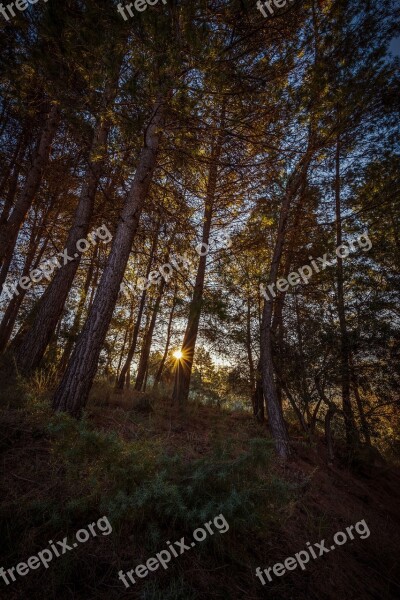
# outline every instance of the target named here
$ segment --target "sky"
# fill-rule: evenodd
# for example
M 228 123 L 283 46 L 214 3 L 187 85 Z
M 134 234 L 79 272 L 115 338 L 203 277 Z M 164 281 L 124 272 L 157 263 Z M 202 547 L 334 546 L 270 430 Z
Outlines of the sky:
M 391 53 L 395 55 L 396 56 L 400 57 L 400 37 L 396 37 L 398 38 L 394 38 L 391 43 L 389 48 L 390 48 Z

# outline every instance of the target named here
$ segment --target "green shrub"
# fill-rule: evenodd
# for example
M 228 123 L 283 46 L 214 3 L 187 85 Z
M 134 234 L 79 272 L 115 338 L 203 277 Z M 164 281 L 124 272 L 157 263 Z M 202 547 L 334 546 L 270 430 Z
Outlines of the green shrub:
M 79 489 L 79 495 L 70 498 L 63 510 L 64 517 L 77 515 L 81 520 L 86 513 L 89 519 L 93 514 L 107 515 L 115 529 L 133 525 L 137 533 L 142 532 L 146 541 L 152 547 L 174 535 L 184 535 L 222 512 L 232 528 L 238 532 L 265 528 L 266 521 L 276 519 L 289 496 L 288 485 L 270 474 L 270 466 L 273 454 L 265 439 L 254 439 L 249 442 L 246 452 L 239 453 L 233 442 L 216 442 L 211 453 L 203 458 L 189 461 L 181 454 L 167 455 L 158 441 L 125 442 L 114 433 L 104 433 L 91 429 L 84 420 L 78 422 L 64 415 L 53 417 L 49 430 L 54 439 L 54 455 L 58 463 L 63 464 L 70 489 Z

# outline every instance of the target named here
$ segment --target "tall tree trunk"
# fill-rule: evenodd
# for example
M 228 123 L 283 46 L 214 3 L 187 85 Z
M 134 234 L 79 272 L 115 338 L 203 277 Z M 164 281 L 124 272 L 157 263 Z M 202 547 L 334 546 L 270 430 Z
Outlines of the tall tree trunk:
M 116 382 L 118 381 L 121 367 L 123 358 L 124 358 L 126 345 L 130 343 L 132 328 L 131 323 L 132 325 L 135 304 L 133 300 L 132 300 L 130 308 L 128 321 L 129 325 L 125 329 L 123 344 L 121 350 L 119 359 L 116 372 Z
M 147 366 L 144 379 L 143 387 L 143 391 L 145 392 L 147 387 L 149 371 L 149 366 L 147 363 Z
M 339 255 L 337 258 L 337 304 L 340 328 L 341 342 L 340 365 L 342 396 L 342 406 L 345 424 L 347 446 L 351 448 L 359 443 L 358 433 L 356 428 L 353 411 L 351 403 L 351 386 L 350 367 L 349 363 L 350 359 L 350 345 L 346 321 L 344 294 L 343 260 Z M 335 157 L 335 200 L 336 222 L 336 243 L 337 247 L 342 245 L 341 199 L 340 162 L 340 138 L 338 134 L 337 139 Z
M 262 381 L 262 371 L 261 356 L 258 361 L 257 366 L 255 373 L 255 388 L 252 399 L 253 411 L 253 415 L 260 423 L 264 423 L 265 419 L 265 402 Z M 261 337 L 262 310 L 262 304 L 260 290 L 258 290 L 258 322 L 260 334 Z
M 64 371 L 66 367 L 76 339 L 79 331 L 83 312 L 87 298 L 88 293 L 92 282 L 95 262 L 98 251 L 98 245 L 94 249 L 93 255 L 90 261 L 85 280 L 80 296 L 77 308 L 72 327 L 68 334 L 68 337 L 58 369 L 61 374 Z
M 25 128 L 21 133 L 20 138 L 16 147 L 12 158 L 8 167 L 5 172 L 0 184 L 0 197 L 3 197 L 4 192 L 7 191 L 0 218 L 0 229 L 4 226 L 8 220 L 10 211 L 12 206 L 17 188 L 19 174 L 21 169 L 23 158 L 25 154 L 27 145 L 27 133 Z
M 250 397 L 252 398 L 254 394 L 255 388 L 255 370 L 252 349 L 251 326 L 251 300 L 249 295 L 247 301 L 246 326 L 246 347 L 249 366 L 250 384 Z
M 295 212 L 293 223 L 289 229 L 291 233 L 289 237 L 282 273 L 282 277 L 286 279 L 292 266 L 293 261 L 295 244 L 297 239 L 297 233 L 301 222 L 303 205 L 306 198 L 307 179 L 305 176 L 301 182 L 298 202 L 296 203 Z M 281 292 L 275 299 L 271 329 L 272 338 L 276 341 L 278 348 L 277 355 L 274 360 L 274 365 L 281 362 L 283 355 L 284 334 L 283 315 L 283 310 L 288 292 Z M 282 405 L 282 392 L 281 379 L 277 379 L 277 391 L 279 404 Z M 278 364 L 280 370 L 282 364 Z
M 260 359 L 257 366 L 256 375 L 255 388 L 252 399 L 253 409 L 253 413 L 257 420 L 262 424 L 265 420 L 265 408 L 263 387 L 262 380 L 262 374 L 261 359 Z
M 44 168 L 48 161 L 52 142 L 56 133 L 60 118 L 60 106 L 54 102 L 51 107 L 44 127 L 42 131 L 40 139 L 31 168 L 30 168 L 22 191 L 16 202 L 9 218 L 0 232 L 0 260 L 2 265 L 8 260 L 13 251 L 18 236 L 19 230 L 41 184 Z M 4 283 L 7 273 L 3 268 L 2 271 L 0 285 Z
M 132 339 L 124 365 L 120 373 L 116 383 L 116 390 L 124 390 L 125 383 L 128 388 L 128 376 L 130 382 L 130 368 L 136 349 L 143 313 L 145 307 L 147 296 L 147 288 L 144 287 L 138 309 L 138 312 L 133 332 Z M 154 258 L 158 243 L 160 222 L 158 221 L 156 225 L 156 231 L 153 240 L 149 258 L 146 270 L 145 279 L 147 280 L 151 271 Z
M 118 296 L 134 238 L 137 231 L 141 214 L 150 186 L 156 166 L 160 132 L 162 128 L 164 101 L 158 100 L 145 132 L 145 144 L 140 154 L 135 175 L 123 209 L 113 242 L 111 251 L 94 300 L 93 305 L 82 332 L 76 344 L 64 376 L 53 397 L 53 408 L 57 411 L 65 411 L 76 417 L 80 417 L 87 400 L 97 368 L 99 356 L 104 342 Z
M 282 408 L 280 404 L 274 375 L 273 354 L 273 333 L 271 328 L 273 311 L 273 300 L 269 296 L 265 299 L 261 327 L 261 361 L 263 390 L 267 405 L 269 425 L 274 439 L 277 453 L 280 458 L 286 459 L 290 453 L 289 438 L 283 416 Z M 300 187 L 307 176 L 308 169 L 313 155 L 312 136 L 310 132 L 308 148 L 288 182 L 281 208 L 276 241 L 268 279 L 269 285 L 276 282 L 286 236 L 290 207 Z
M 166 283 L 165 279 L 162 279 L 153 310 L 149 326 L 144 337 L 138 368 L 134 389 L 139 392 L 142 388 L 146 373 L 148 369 L 148 363 L 150 354 L 152 339 L 162 297 L 165 289 Z
M 60 267 L 40 300 L 34 322 L 16 352 L 16 362 L 20 372 L 27 374 L 39 366 L 61 315 L 69 292 L 79 266 L 82 254 L 77 251 L 77 242 L 87 237 L 93 212 L 98 183 L 103 171 L 107 155 L 107 140 L 110 127 L 110 121 L 105 114 L 100 114 L 92 142 L 84 182 L 66 245 L 67 254 L 74 259 Z M 104 92 L 103 109 L 104 113 L 109 109 L 113 102 L 116 94 L 117 75 Z
M 321 400 L 327 405 L 328 409 L 326 413 L 324 422 L 325 434 L 325 438 L 327 446 L 327 452 L 328 464 L 332 464 L 334 459 L 334 453 L 332 432 L 331 425 L 333 419 L 336 413 L 340 412 L 342 415 L 342 411 L 338 410 L 334 402 L 330 401 L 325 394 L 324 390 L 323 385 L 320 380 L 320 376 L 316 375 L 314 379 L 317 391 Z
M 182 358 L 178 361 L 175 372 L 174 385 L 172 401 L 181 408 L 185 405 L 188 399 L 194 354 L 202 308 L 207 252 L 203 252 L 203 256 L 200 256 L 192 299 L 190 304 L 188 321 L 182 345 Z M 202 239 L 202 244 L 208 247 L 215 199 L 219 162 L 223 146 L 226 108 L 224 99 L 221 111 L 220 124 L 216 141 L 213 140 L 212 145 L 203 220 Z
M 125 349 L 128 338 L 129 332 L 129 327 L 126 327 L 124 335 L 123 343 L 117 367 L 116 374 L 116 381 L 118 381 L 122 362 L 124 354 L 125 354 Z M 129 322 L 132 319 L 133 313 L 132 309 L 131 312 Z
M 11 102 L 11 98 L 6 99 L 3 96 L 2 101 L 2 109 L 0 117 L 0 136 L 2 135 L 10 119 L 9 110 Z
M 266 298 L 264 305 L 261 328 L 261 368 L 263 393 L 266 400 L 269 424 L 275 443 L 276 451 L 281 458 L 286 459 L 290 453 L 289 438 L 283 416 L 282 409 L 279 400 L 275 381 L 273 360 L 272 356 L 273 338 L 273 333 L 271 329 L 271 325 L 273 310 L 273 302 L 272 298 Z M 292 198 L 292 194 L 287 192 L 284 199 L 281 209 L 277 237 L 269 275 L 269 284 L 274 283 L 277 278 L 279 265 L 282 253 L 289 210 Z
M 372 446 L 371 441 L 370 431 L 368 423 L 359 391 L 359 386 L 358 377 L 354 365 L 352 353 L 350 350 L 349 359 L 349 364 L 351 372 L 351 377 L 353 390 L 360 418 L 361 426 L 361 430 L 365 440 L 365 442 L 368 446 Z
M 172 331 L 172 326 L 175 309 L 177 301 L 177 285 L 175 285 L 175 289 L 167 329 L 167 334 L 165 347 L 163 356 L 159 365 L 154 381 L 153 389 L 156 389 L 161 380 L 164 367 L 168 354 L 171 337 Z
M 9 342 L 18 314 L 19 310 L 28 291 L 28 289 L 19 288 L 19 295 L 14 295 L 7 307 L 0 325 L 0 352 L 3 352 Z M 25 261 L 22 276 L 27 276 L 31 270 L 37 269 L 50 239 L 50 234 L 47 234 L 35 259 L 35 253 L 37 249 L 38 241 L 39 236 L 35 236 L 35 232 L 33 229 L 27 255 Z M 41 230 L 46 223 L 50 210 L 46 214 L 40 227 Z M 57 215 L 54 220 L 56 220 Z
M 304 432 L 309 436 L 309 430 L 308 425 L 305 419 L 303 414 L 300 409 L 297 405 L 294 398 L 289 389 L 286 383 L 283 379 L 281 375 L 278 370 L 277 377 L 287 397 L 292 408 L 295 413 Z
M 324 425 L 325 429 L 325 436 L 327 447 L 327 452 L 328 464 L 332 464 L 334 460 L 334 452 L 332 432 L 331 424 L 333 418 L 336 413 L 336 409 L 333 405 L 328 408 L 325 417 L 325 421 Z
M 295 302 L 296 324 L 296 328 L 298 347 L 298 352 L 300 371 L 300 386 L 301 396 L 303 400 L 306 414 L 307 414 L 307 423 L 310 424 L 311 422 L 310 403 L 311 401 L 311 396 L 308 389 L 306 378 L 307 370 L 304 355 L 303 338 L 301 326 L 300 309 L 299 304 L 298 295 L 299 294 L 295 293 Z
M 147 290 L 143 290 L 140 301 L 137 315 L 128 353 L 126 357 L 125 362 L 120 372 L 115 386 L 116 390 L 122 391 L 126 385 L 127 388 L 129 388 L 128 381 L 130 382 L 130 368 L 136 349 L 144 308 L 146 303 L 147 295 Z
M 98 285 L 100 275 L 101 253 L 101 247 L 98 246 L 98 251 L 97 258 L 95 261 L 94 273 L 91 286 L 88 304 L 87 311 L 88 313 L 91 310 Z

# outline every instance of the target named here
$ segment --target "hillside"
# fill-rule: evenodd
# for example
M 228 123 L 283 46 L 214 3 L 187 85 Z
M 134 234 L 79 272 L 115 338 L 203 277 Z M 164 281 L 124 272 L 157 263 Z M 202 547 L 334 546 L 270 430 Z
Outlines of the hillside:
M 8 586 L 1 597 L 11 599 L 26 598 L 134 598 L 182 600 L 208 598 L 344 599 L 397 598 L 400 584 L 398 576 L 400 472 L 396 466 L 365 463 L 351 469 L 339 460 L 332 467 L 326 464 L 322 439 L 313 448 L 297 434 L 293 458 L 284 467 L 271 461 L 271 444 L 266 430 L 245 413 L 221 411 L 207 407 L 192 407 L 184 417 L 173 416 L 166 399 L 159 399 L 153 409 L 143 410 L 143 400 L 132 410 L 132 398 L 113 398 L 108 406 L 92 398 L 84 425 L 64 417 L 51 417 L 42 404 L 22 409 L 6 410 L 2 413 L 1 460 L 4 477 L 1 484 L 1 538 L 6 551 L 1 564 L 7 569 L 43 549 L 44 540 L 60 540 L 106 513 L 113 530 L 111 534 L 91 540 L 58 559 L 54 558 L 46 571 L 43 567 Z M 201 525 L 212 512 L 223 514 L 230 528 L 215 540 L 210 538 L 171 562 L 167 571 L 153 573 L 128 588 L 117 578 L 119 570 L 128 571 L 163 549 L 167 540 L 179 540 Z M 364 520 L 371 536 L 355 539 L 295 570 L 262 585 L 255 575 L 256 566 L 266 569 L 306 548 L 306 542 L 330 541 L 335 533 Z M 129 506 L 129 497 L 137 502 Z

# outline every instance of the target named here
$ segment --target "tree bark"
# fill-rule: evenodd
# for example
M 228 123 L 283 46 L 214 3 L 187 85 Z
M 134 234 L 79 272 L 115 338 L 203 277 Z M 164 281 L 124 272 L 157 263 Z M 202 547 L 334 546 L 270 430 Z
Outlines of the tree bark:
M 10 211 L 12 207 L 15 195 L 17 189 L 18 179 L 24 155 L 25 155 L 27 144 L 27 133 L 25 128 L 22 132 L 10 163 L 5 172 L 0 185 L 0 198 L 7 191 L 0 218 L 0 229 L 4 226 L 8 220 Z
M 18 314 L 19 310 L 28 291 L 28 289 L 19 288 L 19 295 L 14 295 L 7 307 L 0 325 L 0 352 L 4 351 L 10 339 Z M 27 254 L 24 265 L 21 277 L 27 276 L 31 270 L 37 269 L 50 239 L 50 234 L 47 235 L 35 259 L 35 254 L 39 241 L 40 235 L 37 236 L 33 228 Z M 39 229 L 42 229 L 47 221 L 51 206 L 47 212 Z M 57 197 L 52 203 L 53 206 Z M 56 220 L 57 215 L 54 220 Z
M 349 359 L 349 364 L 351 372 L 351 377 L 353 390 L 356 401 L 357 406 L 360 417 L 361 426 L 361 430 L 365 440 L 365 442 L 368 446 L 372 446 L 369 425 L 366 417 L 363 405 L 360 395 L 359 390 L 359 384 L 357 374 L 355 370 L 352 353 L 350 350 Z
M 87 169 L 84 182 L 66 245 L 67 255 L 75 258 L 60 267 L 40 300 L 34 322 L 24 337 L 20 346 L 16 351 L 16 362 L 20 372 L 26 374 L 38 367 L 43 357 L 63 310 L 69 292 L 79 266 L 82 254 L 76 250 L 78 241 L 87 237 L 93 212 L 95 199 L 99 181 L 103 171 L 107 154 L 107 140 L 110 127 L 110 121 L 104 114 L 100 114 L 92 142 Z M 116 95 L 116 79 L 110 83 L 104 94 L 103 107 L 104 112 L 108 110 Z
M 252 350 L 251 327 L 251 300 L 249 295 L 247 301 L 246 327 L 246 347 L 249 366 L 250 384 L 250 397 L 253 398 L 256 386 L 255 381 L 255 370 Z
M 157 163 L 157 156 L 159 145 L 159 132 L 162 128 L 164 101 L 159 98 L 145 132 L 145 142 L 139 158 L 135 175 L 125 203 L 113 242 L 111 251 L 94 300 L 93 305 L 82 332 L 76 344 L 64 376 L 53 397 L 53 408 L 57 411 L 66 411 L 76 417 L 80 417 L 87 400 L 97 368 L 100 352 L 110 323 L 133 242 L 138 226 L 144 203 L 146 199 Z
M 336 407 L 330 406 L 325 416 L 325 437 L 327 445 L 327 452 L 328 464 L 332 464 L 334 460 L 334 453 L 332 433 L 331 424 L 333 418 L 336 413 Z
M 166 283 L 165 279 L 162 279 L 153 310 L 149 326 L 144 337 L 138 368 L 134 389 L 137 391 L 141 391 L 145 379 L 146 373 L 148 370 L 148 363 L 150 354 L 152 339 L 162 297 L 165 289 Z
M 125 330 L 123 342 L 116 371 L 116 382 L 118 381 L 123 358 L 125 354 L 125 350 L 127 343 L 130 344 L 131 330 L 131 324 L 133 319 L 134 309 L 135 305 L 133 299 L 130 306 L 129 319 L 128 317 L 129 326 Z
M 320 376 L 316 375 L 314 379 L 317 391 L 321 400 L 326 404 L 328 408 L 327 412 L 325 416 L 324 424 L 325 432 L 325 438 L 327 446 L 327 452 L 328 464 L 332 464 L 334 459 L 334 453 L 332 433 L 331 426 L 332 420 L 336 413 L 343 414 L 341 410 L 340 412 L 334 402 L 330 401 L 325 394 L 323 386 L 320 380 Z
M 273 300 L 270 298 L 265 299 L 261 327 L 261 361 L 262 383 L 264 396 L 266 400 L 269 423 L 272 435 L 275 441 L 276 451 L 281 458 L 286 459 L 290 453 L 289 438 L 283 416 L 282 408 L 279 402 L 276 385 L 274 377 L 274 369 L 272 356 L 273 334 L 271 329 L 271 325 L 273 310 Z M 280 262 L 282 254 L 288 216 L 293 194 L 287 191 L 281 209 L 277 237 L 269 275 L 269 285 L 276 281 Z
M 342 406 L 345 424 L 347 447 L 352 448 L 359 443 L 359 438 L 355 423 L 353 411 L 351 403 L 351 388 L 350 367 L 349 363 L 350 359 L 350 346 L 346 320 L 344 296 L 344 286 L 343 263 L 342 257 L 337 256 L 337 304 L 340 328 L 341 345 L 340 360 L 340 365 L 342 396 Z M 337 247 L 342 245 L 341 199 L 340 162 L 340 137 L 337 136 L 336 150 L 335 155 L 335 200 L 336 222 L 336 243 Z
M 98 251 L 98 246 L 96 246 L 94 250 L 92 259 L 90 261 L 85 280 L 80 296 L 78 305 L 71 330 L 68 333 L 68 337 L 58 369 L 61 374 L 64 371 L 66 367 L 79 331 L 83 312 L 87 298 L 88 293 L 92 282 L 95 262 Z
M 19 230 L 40 186 L 44 169 L 48 161 L 52 142 L 56 133 L 60 118 L 60 108 L 58 104 L 53 103 L 48 114 L 46 122 L 42 132 L 32 165 L 28 173 L 22 192 L 17 200 L 9 218 L 3 227 L 0 233 L 0 260 L 2 265 L 12 253 L 18 236 Z M 0 282 L 0 286 L 4 283 L 7 273 L 3 268 Z
M 265 408 L 264 395 L 262 381 L 262 374 L 261 359 L 260 359 L 257 366 L 256 375 L 255 388 L 252 399 L 253 410 L 253 414 L 257 420 L 262 424 L 265 420 Z
M 171 336 L 173 319 L 176 305 L 177 297 L 177 284 L 175 287 L 174 296 L 170 313 L 167 329 L 167 334 L 166 343 L 163 356 L 159 366 L 154 380 L 153 389 L 156 389 L 161 380 L 164 367 L 168 354 Z
M 182 358 L 178 361 L 176 366 L 172 399 L 173 403 L 181 408 L 187 403 L 189 393 L 194 354 L 202 308 L 207 252 L 200 256 L 192 299 L 190 304 L 188 321 L 182 345 Z M 219 130 L 211 151 L 210 164 L 205 203 L 202 234 L 202 243 L 208 246 L 211 228 L 219 164 L 224 138 L 225 116 L 226 112 L 224 99 L 222 107 Z
M 143 289 L 138 309 L 138 314 L 136 320 L 131 342 L 127 356 L 123 367 L 116 382 L 116 390 L 123 390 L 125 385 L 128 387 L 128 376 L 130 378 L 130 368 L 135 352 L 141 324 L 141 322 L 147 298 L 147 287 Z M 147 280 L 151 271 L 155 253 L 157 248 L 160 230 L 159 229 L 160 223 L 157 222 L 155 234 L 153 240 L 149 258 L 146 270 L 145 279 Z
M 264 303 L 261 327 L 261 361 L 263 390 L 267 405 L 269 424 L 278 456 L 283 459 L 287 459 L 290 453 L 289 438 L 283 416 L 282 408 L 280 404 L 274 374 L 273 355 L 273 333 L 272 329 L 273 301 L 269 296 Z M 289 179 L 282 204 L 280 213 L 277 236 L 268 279 L 268 285 L 276 282 L 287 232 L 287 225 L 290 207 L 300 188 L 304 184 L 314 151 L 314 136 L 310 127 L 308 147 Z

